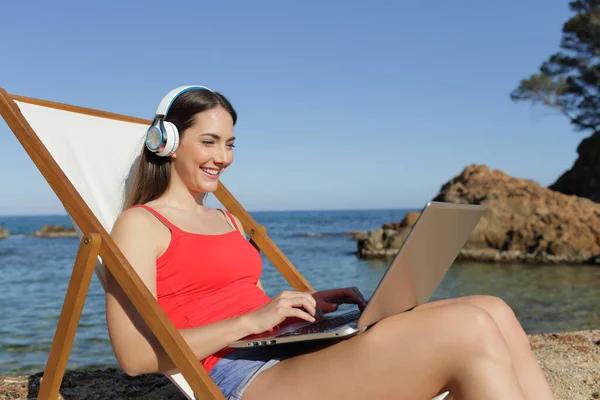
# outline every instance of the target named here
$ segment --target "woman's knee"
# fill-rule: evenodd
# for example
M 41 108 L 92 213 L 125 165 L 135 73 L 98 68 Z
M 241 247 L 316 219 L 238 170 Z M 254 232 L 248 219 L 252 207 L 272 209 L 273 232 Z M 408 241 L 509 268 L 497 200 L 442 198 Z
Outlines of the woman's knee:
M 452 311 L 455 315 L 454 317 L 456 321 L 448 346 L 455 346 L 457 351 L 457 356 L 462 358 L 468 365 L 473 365 L 473 362 L 487 362 L 499 366 L 503 365 L 509 369 L 512 365 L 512 359 L 505 339 L 496 321 L 486 309 L 470 304 L 457 304 Z
M 504 300 L 498 297 L 487 295 L 476 295 L 474 296 L 468 296 L 469 303 L 482 308 L 492 315 L 497 322 L 511 322 L 516 321 L 518 322 L 513 310 Z
M 469 303 L 481 308 L 488 312 L 494 319 L 496 323 L 505 335 L 509 335 L 522 341 L 525 345 L 529 346 L 529 342 L 525 332 L 512 309 L 505 301 L 500 298 L 492 296 L 481 295 L 479 296 L 471 296 L 469 299 Z
M 479 338 L 483 336 L 487 337 L 496 338 L 499 332 L 499 328 L 495 320 L 489 311 L 484 308 L 471 304 L 457 304 L 453 305 L 451 310 L 447 311 L 454 314 L 454 318 L 460 326 L 457 326 L 457 328 L 463 336 L 469 340 Z

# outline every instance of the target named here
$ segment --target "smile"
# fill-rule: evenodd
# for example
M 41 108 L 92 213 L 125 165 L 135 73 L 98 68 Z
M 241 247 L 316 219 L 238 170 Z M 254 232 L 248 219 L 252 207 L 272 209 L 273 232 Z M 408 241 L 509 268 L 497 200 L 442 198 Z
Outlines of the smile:
M 221 170 L 220 169 L 204 168 L 200 168 L 204 173 L 212 178 L 215 178 L 219 176 Z

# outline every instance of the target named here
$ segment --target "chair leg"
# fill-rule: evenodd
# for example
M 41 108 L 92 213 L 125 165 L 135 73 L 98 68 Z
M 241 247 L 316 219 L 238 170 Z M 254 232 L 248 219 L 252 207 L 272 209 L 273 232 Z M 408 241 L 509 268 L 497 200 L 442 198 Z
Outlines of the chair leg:
M 53 400 L 57 399 L 60 387 L 67 364 L 72 345 L 78 325 L 101 245 L 101 236 L 97 234 L 91 234 L 83 237 L 78 252 L 60 316 L 39 391 L 38 399 L 45 400 Z

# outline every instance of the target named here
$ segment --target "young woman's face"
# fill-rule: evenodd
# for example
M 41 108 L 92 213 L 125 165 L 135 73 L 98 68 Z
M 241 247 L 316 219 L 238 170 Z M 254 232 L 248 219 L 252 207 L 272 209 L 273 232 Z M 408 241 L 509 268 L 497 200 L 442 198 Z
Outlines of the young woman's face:
M 172 166 L 190 191 L 196 194 L 214 192 L 217 188 L 219 177 L 223 170 L 231 164 L 233 160 L 234 129 L 232 116 L 222 106 L 196 114 L 194 125 L 186 130 L 175 153 L 171 156 L 173 161 Z

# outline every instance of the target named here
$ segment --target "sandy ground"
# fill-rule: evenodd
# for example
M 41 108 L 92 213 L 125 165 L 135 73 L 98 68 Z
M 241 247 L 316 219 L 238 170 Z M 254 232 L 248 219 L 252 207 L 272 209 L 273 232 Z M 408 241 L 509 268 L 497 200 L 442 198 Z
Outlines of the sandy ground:
M 579 400 L 600 399 L 600 330 L 541 335 L 535 335 L 530 337 L 532 348 L 550 384 L 557 399 Z
M 600 399 L 600 330 L 584 331 L 530 336 L 531 345 L 549 381 L 557 399 L 564 400 L 585 400 Z M 167 400 L 185 399 L 168 379 L 161 375 L 148 375 L 132 378 L 125 375 L 119 369 L 103 369 L 67 371 L 62 383 L 59 399 L 63 400 L 126 399 Z M 30 376 L 0 377 L 0 399 L 35 399 L 39 390 L 40 378 L 42 374 L 38 373 Z

